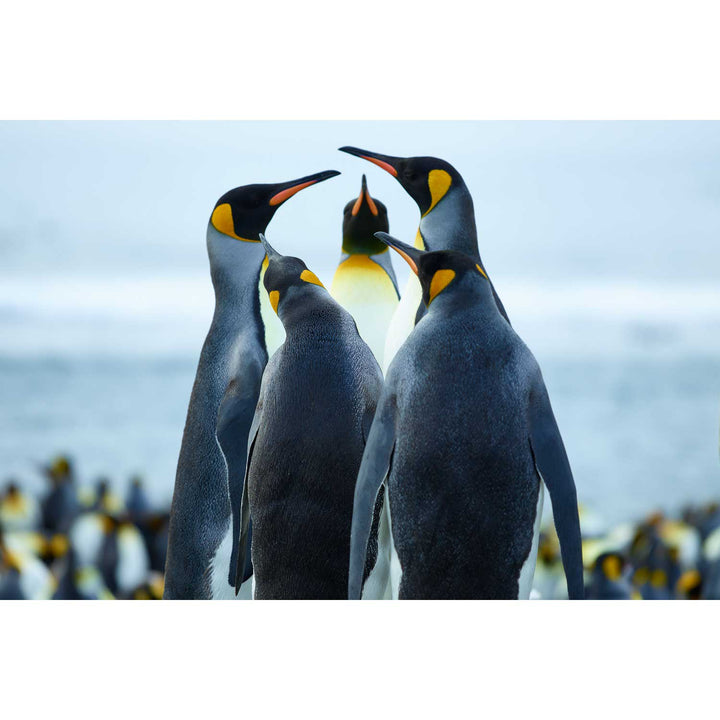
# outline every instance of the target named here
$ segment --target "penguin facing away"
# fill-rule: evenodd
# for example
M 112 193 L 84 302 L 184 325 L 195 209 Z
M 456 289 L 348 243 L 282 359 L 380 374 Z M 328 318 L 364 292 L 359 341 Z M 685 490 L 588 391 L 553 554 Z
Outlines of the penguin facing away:
M 367 544 L 377 495 L 385 480 L 389 503 L 392 549 L 401 574 L 392 594 L 402 598 L 528 598 L 531 589 L 542 508 L 542 484 L 549 490 L 570 599 L 584 597 L 581 541 L 575 485 L 539 367 L 532 354 L 497 310 L 491 286 L 477 259 L 455 251 L 423 252 L 381 233 L 377 235 L 402 255 L 419 278 L 428 310 L 392 361 L 369 436 L 355 490 L 348 597 L 359 598 Z
M 624 555 L 617 552 L 607 552 L 599 555 L 594 564 L 592 569 L 590 581 L 586 591 L 586 599 L 609 600 L 618 600 L 641 599 L 640 593 L 632 586 L 630 579 L 632 569 Z
M 265 230 L 278 208 L 297 192 L 340 173 L 326 171 L 284 183 L 247 185 L 231 190 L 218 200 L 208 222 L 207 245 L 215 297 L 215 309 L 211 325 L 202 349 L 190 401 L 179 459 L 170 516 L 164 595 L 166 599 L 234 598 L 234 564 L 231 560 L 233 541 L 231 534 L 231 499 L 239 507 L 238 488 L 242 487 L 246 454 L 242 445 L 249 429 L 259 390 L 261 376 L 268 357 L 282 341 L 282 326 L 273 316 L 265 293 L 259 292 L 265 254 L 257 236 Z M 226 445 L 224 431 L 228 431 L 233 443 Z
M 479 254 L 473 202 L 467 187 L 460 173 L 446 161 L 432 157 L 396 157 L 345 146 L 339 150 L 366 160 L 378 166 L 393 176 L 417 204 L 421 217 L 414 245 L 419 250 L 457 250 L 473 257 L 487 275 L 487 271 Z M 384 354 L 384 371 L 386 372 L 393 357 L 426 309 L 422 302 L 420 286 L 412 272 L 401 295 L 401 300 L 389 327 Z M 509 321 L 505 309 L 490 280 L 488 279 L 499 312 Z
M 47 530 L 57 533 L 66 533 L 73 521 L 80 511 L 80 507 L 72 464 L 68 458 L 61 456 L 53 461 L 49 466 L 43 469 L 43 473 L 51 483 L 51 488 L 42 502 L 43 525 Z
M 371 349 L 381 367 L 388 327 L 399 302 L 399 293 L 388 247 L 374 236 L 375 232 L 382 231 L 387 232 L 389 228 L 387 211 L 384 204 L 370 195 L 364 174 L 358 199 L 349 201 L 343 211 L 343 230 L 342 256 L 333 278 L 330 293 L 354 318 L 361 336 Z
M 252 556 L 254 595 L 255 599 L 324 598 L 340 599 L 346 597 L 354 487 L 365 443 L 382 385 L 382 373 L 371 351 L 359 335 L 353 317 L 336 302 L 302 260 L 277 254 L 261 235 L 270 261 L 264 280 L 271 303 L 286 328 L 286 341 L 267 364 L 248 443 L 248 458 L 240 511 L 237 586 L 245 578 L 248 524 L 252 518 Z M 375 561 L 373 546 L 365 578 Z

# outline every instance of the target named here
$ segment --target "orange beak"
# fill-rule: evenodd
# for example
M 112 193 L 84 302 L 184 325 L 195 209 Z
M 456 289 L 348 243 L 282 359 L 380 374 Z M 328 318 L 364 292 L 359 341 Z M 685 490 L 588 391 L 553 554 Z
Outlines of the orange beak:
M 374 216 L 378 216 L 378 210 L 367 188 L 366 176 L 362 175 L 362 182 L 361 191 L 352 209 L 351 213 L 354 217 L 357 215 L 363 202 L 364 198 L 371 212 Z
M 377 232 L 373 235 L 394 250 L 406 261 L 413 272 L 418 276 L 418 263 L 420 258 L 423 254 L 423 252 L 394 238 L 388 234 L 383 232 Z
M 393 157 L 370 152 L 349 146 L 342 146 L 339 150 L 366 160 L 376 165 L 386 171 L 394 177 L 398 178 L 398 172 L 392 163 L 400 159 Z
M 312 185 L 340 174 L 339 171 L 329 170 L 286 183 L 282 189 L 270 198 L 269 203 L 272 207 L 279 205 L 300 191 Z

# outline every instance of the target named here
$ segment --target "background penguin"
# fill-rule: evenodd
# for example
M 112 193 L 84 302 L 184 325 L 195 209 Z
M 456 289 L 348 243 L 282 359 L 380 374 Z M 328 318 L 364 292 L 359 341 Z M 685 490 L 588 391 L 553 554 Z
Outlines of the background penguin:
M 389 227 L 386 206 L 370 196 L 364 174 L 359 197 L 347 203 L 343 212 L 343 236 L 341 260 L 333 278 L 330 293 L 354 318 L 360 335 L 372 350 L 378 362 L 382 367 L 385 342 L 388 328 L 399 301 L 399 293 L 388 247 L 373 236 L 376 231 L 388 232 Z
M 239 508 L 238 487 L 242 486 L 246 453 L 242 439 L 246 440 L 258 395 L 262 373 L 268 358 L 282 340 L 282 326 L 272 314 L 266 294 L 258 292 L 265 253 L 257 238 L 266 228 L 279 206 L 300 190 L 339 174 L 335 171 L 327 171 L 284 183 L 247 185 L 225 193 L 216 204 L 207 227 L 207 246 L 215 295 L 215 310 L 211 326 L 203 346 L 191 396 L 178 464 L 170 518 L 164 597 L 168 599 L 192 599 L 234 597 L 234 565 L 231 561 L 231 501 Z M 226 431 L 233 440 L 231 444 L 224 443 Z M 216 437 L 219 415 L 222 422 Z
M 116 519 L 106 515 L 103 519 L 105 535 L 95 564 L 100 571 L 106 586 L 114 596 L 126 597 L 146 580 L 150 570 L 150 561 L 143 537 L 138 529 L 126 518 Z
M 7 485 L 5 492 L 0 500 L 0 526 L 6 531 L 33 531 L 39 526 L 41 518 L 41 509 L 37 500 L 30 494 L 23 491 L 16 482 L 10 481 Z
M 478 249 L 476 225 L 472 198 L 461 176 L 454 167 L 445 161 L 434 157 L 394 157 L 346 146 L 339 150 L 367 160 L 393 175 L 416 203 L 421 213 L 421 218 L 415 241 L 415 248 L 422 250 L 457 250 L 473 257 L 488 277 Z M 425 310 L 422 302 L 420 285 L 411 273 L 389 328 L 384 353 L 384 368 L 386 372 L 390 362 Z M 498 309 L 507 321 L 507 314 L 491 283 L 488 279 Z
M 254 595 L 256 599 L 342 598 L 346 597 L 353 495 L 363 450 L 382 385 L 382 373 L 371 351 L 360 337 L 352 317 L 334 300 L 302 260 L 277 254 L 261 236 L 270 260 L 264 281 L 269 297 L 286 330 L 286 341 L 268 363 L 251 429 L 239 525 L 238 587 L 246 564 L 246 538 L 249 520 L 253 522 L 252 553 Z
M 95 483 L 94 496 L 88 509 L 93 512 L 112 514 L 118 514 L 124 511 L 125 507 L 123 499 L 111 489 L 111 485 L 110 480 L 106 477 L 99 477 Z
M 69 459 L 63 456 L 59 456 L 47 467 L 43 469 L 45 475 L 51 483 L 51 489 L 42 501 L 43 526 L 47 530 L 54 533 L 66 533 L 73 521 L 80 511 L 80 507 L 72 464 Z
M 143 486 L 142 478 L 135 476 L 131 479 L 125 502 L 125 506 L 128 514 L 131 520 L 136 523 L 141 522 L 145 517 L 151 513 L 151 505 Z
M 617 600 L 640 599 L 640 593 L 634 589 L 630 581 L 632 569 L 625 557 L 617 552 L 608 552 L 600 555 L 596 560 L 593 567 L 589 584 L 586 590 L 586 598 L 600 600 Z
M 45 564 L 32 554 L 8 549 L 0 540 L 0 599 L 50 599 L 56 587 L 56 581 L 52 574 Z
M 376 497 L 387 475 L 391 536 L 401 575 L 393 593 L 402 598 L 527 598 L 531 591 L 542 508 L 542 483 L 549 489 L 570 599 L 584 597 L 581 539 L 574 481 L 539 367 L 529 350 L 497 311 L 489 281 L 475 258 L 453 251 L 423 252 L 381 233 L 377 235 L 400 253 L 419 276 L 427 311 L 391 364 L 365 450 L 355 492 L 351 547 L 349 598 L 360 598 L 362 574 Z

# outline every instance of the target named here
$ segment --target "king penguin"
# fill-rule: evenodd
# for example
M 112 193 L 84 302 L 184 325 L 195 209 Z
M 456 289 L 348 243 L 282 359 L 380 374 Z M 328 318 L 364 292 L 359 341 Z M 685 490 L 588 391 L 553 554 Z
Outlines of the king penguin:
M 450 164 L 442 159 L 431 157 L 396 157 L 345 146 L 339 150 L 369 161 L 392 175 L 416 203 L 421 213 L 421 217 L 414 244 L 417 249 L 430 251 L 443 250 L 457 250 L 473 257 L 487 275 L 488 274 L 479 254 L 473 202 L 469 191 L 460 173 Z M 421 298 L 421 287 L 411 272 L 389 327 L 384 352 L 384 371 L 386 371 L 393 357 L 425 311 Z M 490 280 L 488 280 L 498 309 L 505 319 L 509 321 L 505 309 Z
M 367 545 L 377 496 L 386 478 L 391 532 L 391 581 L 394 597 L 459 599 L 528 598 L 531 591 L 542 511 L 543 483 L 549 491 L 571 600 L 584 595 L 581 540 L 575 484 L 540 370 L 532 354 L 497 310 L 490 282 L 476 258 L 456 251 L 424 252 L 381 233 L 377 235 L 403 256 L 420 280 L 426 312 L 392 361 L 365 448 L 354 498 L 348 597 L 359 598 Z M 399 569 L 393 579 L 392 567 Z
M 389 231 L 388 214 L 384 204 L 370 195 L 364 174 L 358 198 L 348 202 L 343 211 L 343 234 L 341 259 L 332 281 L 330 293 L 354 318 L 360 335 L 369 346 L 382 368 L 385 340 L 390 322 L 398 306 L 399 294 L 388 247 L 373 236 L 376 231 Z
M 251 551 L 255 599 L 341 599 L 346 597 L 354 487 L 364 447 L 382 385 L 382 373 L 371 351 L 359 335 L 353 317 L 333 299 L 313 272 L 298 258 L 280 255 L 261 237 L 270 261 L 264 279 L 271 303 L 285 327 L 286 341 L 267 364 L 248 442 L 249 450 L 240 511 L 237 587 L 246 567 L 248 524 L 252 521 Z
M 326 171 L 284 183 L 247 185 L 231 190 L 218 200 L 207 225 L 207 247 L 215 296 L 215 309 L 211 325 L 202 349 L 189 405 L 178 464 L 169 525 L 164 595 L 166 599 L 234 598 L 234 564 L 230 562 L 234 542 L 231 536 L 231 502 L 243 480 L 246 454 L 242 438 L 246 441 L 259 391 L 260 381 L 267 359 L 282 342 L 282 325 L 273 316 L 266 294 L 259 292 L 265 254 L 257 237 L 265 230 L 278 208 L 298 191 L 339 174 L 335 171 Z M 234 445 L 223 446 L 223 433 L 215 434 L 218 423 L 232 436 Z M 232 423 L 222 421 L 230 413 Z

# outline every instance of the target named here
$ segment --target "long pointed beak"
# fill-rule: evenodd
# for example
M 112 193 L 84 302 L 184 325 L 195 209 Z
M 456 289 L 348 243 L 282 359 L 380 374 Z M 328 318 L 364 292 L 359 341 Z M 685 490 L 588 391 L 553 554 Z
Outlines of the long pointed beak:
M 418 264 L 424 252 L 404 243 L 384 232 L 377 232 L 373 235 L 398 253 L 408 264 L 414 273 L 418 276 Z
M 401 158 L 379 154 L 349 146 L 343 146 L 338 150 L 346 153 L 359 157 L 375 164 L 383 169 L 395 177 L 398 177 L 397 165 Z
M 298 192 L 310 186 L 339 175 L 340 171 L 329 170 L 318 173 L 277 185 L 278 192 L 270 198 L 269 203 L 272 206 L 277 206 L 284 202 Z
M 353 216 L 357 215 L 364 201 L 366 202 L 371 212 L 374 216 L 378 216 L 378 210 L 368 190 L 367 185 L 366 177 L 363 173 L 362 180 L 361 191 L 352 209 L 351 213 Z
M 273 257 L 279 257 L 281 256 L 269 243 L 263 233 L 259 233 L 259 238 L 264 248 L 269 260 Z

